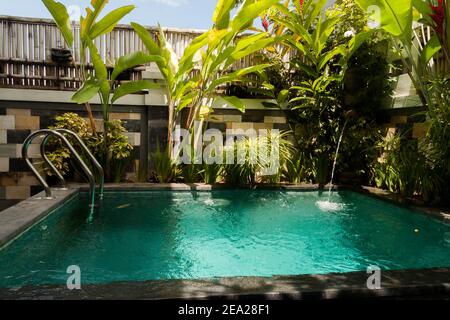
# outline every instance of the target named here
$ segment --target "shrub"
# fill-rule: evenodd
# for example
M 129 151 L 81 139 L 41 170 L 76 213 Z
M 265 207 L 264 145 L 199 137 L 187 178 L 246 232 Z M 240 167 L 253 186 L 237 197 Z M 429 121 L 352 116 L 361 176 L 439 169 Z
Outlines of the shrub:
M 106 172 L 107 181 L 119 182 L 123 177 L 133 149 L 125 135 L 126 131 L 120 120 L 115 120 L 107 123 L 108 129 L 108 150 L 111 160 L 111 172 Z M 101 164 L 105 168 L 104 137 L 103 135 L 94 135 L 89 131 L 86 121 L 75 113 L 67 113 L 55 118 L 55 125 L 48 128 L 51 129 L 67 129 L 76 133 L 82 140 Z M 71 170 L 70 162 L 71 157 L 70 152 L 58 139 L 50 139 L 48 146 L 47 156 L 61 173 L 67 177 L 73 176 L 74 171 Z M 53 175 L 49 170 L 45 170 L 46 174 L 50 176 Z M 90 161 L 85 158 L 85 162 L 90 166 Z

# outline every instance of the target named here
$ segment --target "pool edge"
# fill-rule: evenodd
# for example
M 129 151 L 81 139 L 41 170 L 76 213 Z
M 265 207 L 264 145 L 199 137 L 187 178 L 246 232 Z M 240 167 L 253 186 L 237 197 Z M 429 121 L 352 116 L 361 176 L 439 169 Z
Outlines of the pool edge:
M 90 285 L 82 286 L 81 290 L 70 291 L 64 286 L 43 286 L 6 289 L 0 289 L 0 299 L 9 300 L 25 299 L 54 300 L 209 300 L 226 300 L 247 299 L 270 300 L 324 300 L 347 299 L 413 299 L 419 297 L 441 297 L 450 298 L 450 269 L 446 268 L 381 271 L 381 289 L 367 289 L 367 280 L 370 275 L 365 272 L 335 273 L 319 275 L 281 276 L 267 277 L 240 277 L 192 280 L 170 280 L 131 282 L 122 282 L 100 285 Z
M 252 186 L 235 187 L 223 184 L 214 184 L 214 185 L 199 183 L 186 184 L 180 183 L 159 184 L 151 183 L 138 183 L 134 184 L 120 183 L 115 184 L 109 184 L 105 185 L 105 191 L 171 191 L 214 191 L 239 189 L 268 190 L 299 191 L 322 191 L 327 192 L 330 185 L 326 185 L 322 190 L 317 184 L 264 184 Z M 413 210 L 430 217 L 435 218 L 450 224 L 450 213 L 433 207 L 419 206 L 400 202 L 394 193 L 373 187 L 363 186 L 337 185 L 333 185 L 332 190 L 346 190 L 354 192 L 377 199 L 382 200 L 401 207 Z M 87 184 L 72 184 L 71 187 L 86 191 L 90 188 Z

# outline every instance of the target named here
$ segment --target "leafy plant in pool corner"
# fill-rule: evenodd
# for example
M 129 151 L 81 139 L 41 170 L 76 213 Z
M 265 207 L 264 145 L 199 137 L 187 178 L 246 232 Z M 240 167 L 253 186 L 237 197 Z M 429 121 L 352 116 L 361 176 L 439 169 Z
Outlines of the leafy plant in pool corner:
M 441 179 L 448 179 L 450 175 L 447 169 L 450 165 L 449 148 L 449 136 L 450 120 L 448 116 L 450 103 L 448 82 L 450 71 L 449 49 L 450 41 L 450 9 L 448 0 L 383 0 L 355 0 L 365 10 L 372 5 L 377 5 L 381 11 L 380 29 L 390 36 L 398 54 L 412 81 L 422 101 L 427 120 L 426 124 L 429 129 L 427 136 L 419 141 L 420 167 L 415 167 L 420 174 L 421 179 L 416 191 L 429 201 L 438 198 L 445 202 L 449 195 L 449 188 L 440 182 Z M 416 39 L 422 39 L 416 32 L 415 24 L 420 27 L 430 26 L 432 30 L 431 36 L 425 44 L 418 45 Z
M 108 140 L 109 138 L 108 151 L 111 161 L 111 167 L 113 172 L 112 181 L 116 182 L 120 182 L 124 174 L 125 169 L 129 163 L 129 159 L 134 148 L 129 144 L 128 139 L 125 135 L 126 131 L 120 120 L 109 121 Z M 55 125 L 48 129 L 67 129 L 73 131 L 79 136 L 94 155 L 99 161 L 103 160 L 104 155 L 103 144 L 103 136 L 99 135 L 95 135 L 89 131 L 86 121 L 78 115 L 74 113 L 66 113 L 55 118 Z M 57 140 L 50 139 L 47 155 L 52 162 L 60 172 L 67 176 L 73 173 L 70 169 L 70 151 Z M 47 175 L 52 176 L 51 171 L 46 170 Z M 91 162 L 85 161 L 89 164 Z
M 51 129 L 67 129 L 76 133 L 91 150 L 93 146 L 93 134 L 88 129 L 86 122 L 78 115 L 74 113 L 68 113 L 55 117 L 55 125 L 48 128 Z M 47 150 L 47 155 L 49 159 L 62 174 L 67 176 L 70 172 L 70 161 L 71 155 L 69 149 L 57 139 L 53 139 L 51 138 L 48 143 Z M 46 168 L 45 172 L 47 176 L 52 176 L 54 175 L 52 171 Z

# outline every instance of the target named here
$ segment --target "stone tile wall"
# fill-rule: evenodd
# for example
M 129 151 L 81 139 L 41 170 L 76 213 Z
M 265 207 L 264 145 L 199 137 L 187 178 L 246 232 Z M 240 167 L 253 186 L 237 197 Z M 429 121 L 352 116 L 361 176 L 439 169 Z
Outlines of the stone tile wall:
M 29 103 L 12 104 L 0 100 L 0 202 L 9 204 L 29 197 L 42 190 L 37 180 L 32 174 L 21 157 L 22 144 L 28 135 L 37 130 L 47 128 L 54 124 L 55 116 L 70 112 L 75 112 L 87 120 L 87 114 L 82 106 L 55 104 Z M 130 107 L 122 106 L 114 109 L 110 116 L 111 119 L 121 119 L 128 131 L 127 136 L 130 142 L 135 148 L 134 159 L 127 170 L 127 179 L 134 180 L 138 168 L 145 168 L 147 172 L 151 167 L 150 154 L 156 150 L 158 142 L 161 148 L 165 148 L 167 137 L 168 112 L 165 106 L 139 107 Z M 244 113 L 230 109 L 216 109 L 208 121 L 208 127 L 218 129 L 224 132 L 228 129 L 271 129 L 290 130 L 283 111 L 261 109 L 255 110 L 248 110 Z M 29 154 L 34 161 L 40 161 L 39 143 L 37 139 L 30 147 Z M 101 110 L 94 105 L 94 115 L 96 119 L 96 128 L 101 133 L 103 126 Z
M 390 134 L 397 132 L 404 134 L 408 137 L 412 139 L 417 139 L 425 137 L 428 131 L 428 127 L 426 123 L 426 116 L 417 108 L 412 109 L 405 109 L 402 111 L 398 111 L 394 114 L 390 116 L 389 121 L 386 125 Z
M 5 200 L 8 204 L 12 202 L 25 199 L 33 195 L 42 190 L 39 183 L 23 160 L 21 155 L 22 149 L 22 144 L 28 135 L 40 129 L 45 129 L 54 124 L 54 120 L 56 116 L 69 112 L 74 112 L 79 114 L 87 119 L 87 114 L 83 111 L 75 109 L 71 110 L 63 107 L 64 110 L 33 108 L 32 102 L 29 108 L 24 107 L 16 108 L 0 107 L 0 200 Z M 127 136 L 134 149 L 134 160 L 128 169 L 127 178 L 133 179 L 141 160 L 140 151 L 141 146 L 142 116 L 140 112 L 113 112 L 110 119 L 119 119 L 124 121 L 124 125 L 129 132 Z M 40 158 L 39 139 L 36 139 L 30 147 L 29 152 L 30 158 L 34 161 L 39 162 Z M 101 112 L 96 111 L 94 114 L 96 118 L 96 126 L 98 131 L 102 132 L 103 124 L 101 118 Z

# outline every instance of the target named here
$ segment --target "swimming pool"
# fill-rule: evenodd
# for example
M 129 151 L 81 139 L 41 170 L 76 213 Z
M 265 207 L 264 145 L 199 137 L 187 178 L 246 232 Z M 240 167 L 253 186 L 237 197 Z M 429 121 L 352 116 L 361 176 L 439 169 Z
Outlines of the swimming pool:
M 0 287 L 37 286 L 47 284 L 66 284 L 68 265 L 78 265 L 81 270 L 83 284 L 98 284 L 152 280 L 213 278 L 218 277 L 259 276 L 342 273 L 365 270 L 370 265 L 377 265 L 383 270 L 396 270 L 450 267 L 450 225 L 405 208 L 351 191 L 339 191 L 333 195 L 332 201 L 340 205 L 333 211 L 324 211 L 316 204 L 328 196 L 315 191 L 222 190 L 207 192 L 148 191 L 144 192 L 106 192 L 103 205 L 93 217 L 89 218 L 85 194 L 78 194 L 65 204 L 0 251 Z

